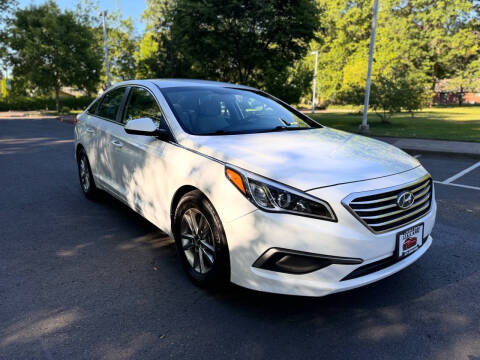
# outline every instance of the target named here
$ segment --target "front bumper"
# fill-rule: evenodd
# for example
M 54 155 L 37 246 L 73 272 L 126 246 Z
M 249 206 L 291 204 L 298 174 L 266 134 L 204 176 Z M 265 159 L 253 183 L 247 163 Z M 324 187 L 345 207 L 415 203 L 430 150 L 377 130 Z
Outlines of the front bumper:
M 322 296 L 359 287 L 387 277 L 413 263 L 425 253 L 432 243 L 431 232 L 435 221 L 436 211 L 436 203 L 434 198 L 429 212 L 423 217 L 400 228 L 380 234 L 374 234 L 343 207 L 340 202 L 347 194 L 359 191 L 383 188 L 415 180 L 427 173 L 422 167 L 408 172 L 390 177 L 351 184 L 347 184 L 311 191 L 314 195 L 329 202 L 338 217 L 338 222 L 332 222 L 286 214 L 273 214 L 258 210 L 224 225 L 229 245 L 231 268 L 231 282 L 250 289 L 283 294 L 310 296 Z M 364 261 L 360 264 L 332 264 L 315 271 L 302 274 L 291 274 L 267 270 L 253 266 L 260 256 L 273 247 L 343 258 L 358 258 Z M 424 244 L 413 254 L 380 270 L 349 280 L 342 280 L 359 267 L 391 257 L 396 249 L 396 233 L 420 223 L 424 223 Z

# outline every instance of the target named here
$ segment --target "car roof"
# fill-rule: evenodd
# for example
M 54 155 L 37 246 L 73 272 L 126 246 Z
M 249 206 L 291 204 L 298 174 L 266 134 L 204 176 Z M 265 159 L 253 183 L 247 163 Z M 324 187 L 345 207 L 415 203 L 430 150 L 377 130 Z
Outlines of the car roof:
M 206 80 L 194 79 L 147 79 L 143 80 L 131 80 L 122 82 L 114 85 L 116 86 L 123 85 L 131 85 L 135 84 L 142 85 L 146 85 L 146 83 L 153 83 L 160 88 L 179 87 L 207 86 L 220 87 L 229 87 L 242 88 L 255 90 L 257 89 L 247 86 L 241 85 L 223 82 L 219 82 Z

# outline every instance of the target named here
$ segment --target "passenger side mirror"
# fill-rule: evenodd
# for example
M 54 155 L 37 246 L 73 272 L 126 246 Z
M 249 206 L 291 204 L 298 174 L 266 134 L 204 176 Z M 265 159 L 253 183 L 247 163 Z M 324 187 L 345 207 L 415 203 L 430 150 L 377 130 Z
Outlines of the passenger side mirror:
M 170 136 L 168 131 L 164 129 L 159 129 L 155 124 L 151 118 L 145 117 L 146 118 L 133 119 L 128 121 L 124 128 L 125 132 L 129 134 L 136 135 L 153 136 L 157 137 L 162 140 L 170 140 Z

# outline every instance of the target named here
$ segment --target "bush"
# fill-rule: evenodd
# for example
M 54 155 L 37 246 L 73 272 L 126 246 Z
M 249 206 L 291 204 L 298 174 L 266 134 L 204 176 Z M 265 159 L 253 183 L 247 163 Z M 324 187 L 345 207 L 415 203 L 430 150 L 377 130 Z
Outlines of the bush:
M 62 106 L 61 110 L 60 111 L 61 114 L 69 114 L 71 110 L 70 108 L 66 106 Z
M 393 73 L 388 76 L 379 74 L 372 80 L 369 105 L 375 112 L 383 122 L 388 122 L 392 115 L 403 110 L 410 112 L 413 117 L 413 112 L 427 106 L 431 98 L 432 94 L 427 88 L 425 83 L 421 80 L 409 75 L 407 72 L 396 69 Z M 365 90 L 363 86 L 355 85 L 339 93 L 339 99 L 348 104 L 356 104 L 360 105 L 364 103 Z
M 24 96 L 12 97 L 9 96 L 0 100 L 0 111 L 6 111 L 13 110 L 18 111 L 41 110 L 55 110 L 55 99 L 46 97 L 28 97 Z M 61 98 L 60 103 L 62 107 L 62 113 L 64 108 L 69 110 L 83 110 L 95 99 L 92 97 L 84 96 L 82 97 L 75 97 Z

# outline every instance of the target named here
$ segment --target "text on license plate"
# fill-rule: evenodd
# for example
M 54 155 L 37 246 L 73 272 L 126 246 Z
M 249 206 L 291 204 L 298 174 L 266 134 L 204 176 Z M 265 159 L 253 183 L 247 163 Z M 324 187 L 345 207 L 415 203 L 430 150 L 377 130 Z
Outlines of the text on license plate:
M 398 256 L 401 257 L 405 256 L 415 251 L 422 245 L 423 235 L 423 224 L 419 224 L 405 230 L 397 234 L 397 238 Z

